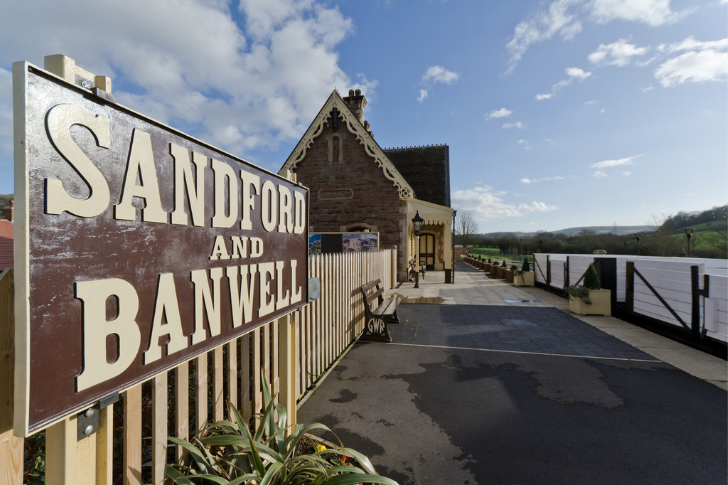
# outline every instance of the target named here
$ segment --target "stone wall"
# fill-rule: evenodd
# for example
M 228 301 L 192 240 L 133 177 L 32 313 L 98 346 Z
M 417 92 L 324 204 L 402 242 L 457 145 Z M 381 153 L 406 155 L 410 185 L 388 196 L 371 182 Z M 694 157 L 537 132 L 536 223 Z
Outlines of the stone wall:
M 380 234 L 380 248 L 398 247 L 398 264 L 401 274 L 404 270 L 405 259 L 403 251 L 404 215 L 405 202 L 399 199 L 398 193 L 392 182 L 386 179 L 381 169 L 356 138 L 346 127 L 345 123 L 339 122 L 336 130 L 332 126 L 332 117 L 308 150 L 305 157 L 297 166 L 297 180 L 310 189 L 310 224 L 315 232 L 340 232 L 367 228 Z

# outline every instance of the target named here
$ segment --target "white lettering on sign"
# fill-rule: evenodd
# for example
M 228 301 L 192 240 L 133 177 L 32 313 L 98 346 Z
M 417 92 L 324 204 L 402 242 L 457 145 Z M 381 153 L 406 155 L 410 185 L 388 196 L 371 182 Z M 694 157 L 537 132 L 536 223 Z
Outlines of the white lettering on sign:
M 135 128 L 132 134 L 132 140 L 125 179 L 122 191 L 121 202 L 115 206 L 115 218 L 122 220 L 136 220 L 137 209 L 132 205 L 134 196 L 145 200 L 145 206 L 142 210 L 142 222 L 167 223 L 167 214 L 162 208 L 158 183 L 151 142 L 150 134 Z M 141 184 L 136 184 L 138 176 Z
M 200 227 L 204 226 L 205 213 L 204 194 L 204 169 L 207 165 L 207 158 L 203 155 L 193 151 L 191 160 L 189 151 L 175 144 L 170 143 L 170 153 L 174 159 L 175 175 L 174 193 L 175 207 L 170 223 L 178 225 L 186 225 L 188 221 L 188 216 L 184 209 L 184 194 L 187 193 L 193 225 Z M 195 165 L 195 180 L 193 180 L 190 162 Z
M 139 299 L 135 289 L 129 282 L 117 278 L 111 279 L 76 282 L 76 298 L 83 302 L 84 369 L 77 379 L 77 391 L 81 391 L 119 375 L 131 365 L 142 344 L 138 321 Z M 172 273 L 164 273 L 159 275 L 150 339 L 144 354 L 144 366 L 190 347 L 203 342 L 209 337 L 221 335 L 221 315 L 223 311 L 220 292 L 223 268 L 191 270 L 190 277 L 194 287 L 194 333 L 190 336 L 184 336 L 178 301 L 187 296 L 178 294 Z M 292 260 L 289 266 L 291 273 L 291 286 L 284 287 L 284 271 L 288 271 L 285 261 L 226 267 L 225 273 L 230 291 L 230 311 L 232 315 L 232 327 L 236 328 L 253 321 L 254 298 L 256 282 L 260 290 L 258 310 L 259 316 L 267 315 L 276 309 L 301 300 L 302 289 L 296 282 L 297 260 Z M 109 321 L 106 314 L 106 300 L 115 296 L 118 302 L 118 317 Z M 116 356 L 109 360 L 106 354 L 106 339 L 113 334 L 118 340 Z M 384 323 L 379 319 L 371 319 L 368 324 L 370 332 L 383 333 Z M 275 283 L 276 294 L 271 293 L 271 283 Z M 161 343 L 167 337 L 166 345 Z
M 212 227 L 219 228 L 229 228 L 233 226 L 237 220 L 238 216 L 238 204 L 237 200 L 238 188 L 238 184 L 234 169 L 229 165 L 220 161 L 213 159 L 212 164 L 214 175 L 215 212 L 212 221 Z M 227 215 L 225 210 L 226 203 L 229 209 Z M 227 189 L 228 198 L 224 197 Z
M 139 350 L 141 339 L 141 333 L 135 321 L 139 305 L 138 295 L 132 285 L 125 280 L 115 279 L 75 282 L 76 297 L 83 302 L 83 343 L 84 353 L 83 372 L 76 377 L 77 393 L 119 375 L 131 365 Z M 118 316 L 113 320 L 107 322 L 106 309 L 106 300 L 115 295 L 118 302 Z M 115 334 L 118 340 L 116 358 L 110 363 L 107 358 L 107 337 Z
M 56 179 L 46 179 L 47 188 L 46 193 L 46 213 L 51 214 L 60 214 L 65 211 L 80 217 L 94 217 L 99 215 L 107 209 L 110 201 L 109 187 L 104 176 L 72 138 L 70 131 L 71 126 L 78 125 L 86 127 L 94 136 L 99 147 L 109 148 L 111 135 L 109 118 L 95 115 L 81 107 L 73 105 L 62 104 L 54 107 L 49 111 L 47 118 L 47 128 L 50 139 L 56 149 L 63 157 L 80 175 L 89 186 L 90 196 L 86 199 L 80 199 L 73 197 L 66 192 L 61 181 Z
M 189 341 L 184 337 L 177 295 L 172 273 L 159 274 L 156 304 L 152 324 L 149 348 L 144 355 L 144 365 L 159 360 L 162 356 L 162 347 L 159 342 L 161 337 L 169 336 L 169 341 L 166 345 L 168 355 L 186 349 Z M 162 316 L 166 317 L 167 323 L 162 323 Z

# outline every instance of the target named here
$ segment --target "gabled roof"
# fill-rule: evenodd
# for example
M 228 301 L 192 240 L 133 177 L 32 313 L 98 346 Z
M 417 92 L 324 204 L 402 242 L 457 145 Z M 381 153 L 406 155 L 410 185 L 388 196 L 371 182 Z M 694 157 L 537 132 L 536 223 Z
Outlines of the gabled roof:
M 14 227 L 13 223 L 5 219 L 0 219 L 0 270 L 12 268 L 14 267 L 14 256 L 13 247 L 14 241 Z
M 280 173 L 286 170 L 295 171 L 296 166 L 305 158 L 307 150 L 312 144 L 315 138 L 319 136 L 331 115 L 333 108 L 337 109 L 349 132 L 356 136 L 357 140 L 364 146 L 366 152 L 382 170 L 386 178 L 392 182 L 398 192 L 400 200 L 408 200 L 414 198 L 414 192 L 412 188 L 389 159 L 341 98 L 337 91 L 333 91 L 279 172 Z
M 406 147 L 387 149 L 382 150 L 414 190 L 418 199 L 444 206 L 450 207 L 449 174 L 449 147 L 445 145 L 436 145 L 434 146 Z

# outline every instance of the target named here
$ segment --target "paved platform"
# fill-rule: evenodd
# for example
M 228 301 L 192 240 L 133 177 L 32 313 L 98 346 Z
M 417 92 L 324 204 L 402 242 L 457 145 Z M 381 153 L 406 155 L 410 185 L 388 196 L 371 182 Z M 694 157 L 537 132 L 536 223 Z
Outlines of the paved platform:
M 405 485 L 598 483 L 641 484 L 724 483 L 728 482 L 728 395 L 725 391 L 726 362 L 611 317 L 571 317 L 566 300 L 539 289 L 519 289 L 498 280 L 487 280 L 480 271 L 458 267 L 455 284 L 444 284 L 444 274 L 430 272 L 417 290 L 408 282 L 393 290 L 405 299 L 398 311 L 402 324 L 390 326 L 394 344 L 359 343 L 355 345 L 299 409 L 299 423 L 321 422 L 331 427 L 344 444 L 367 454 L 379 472 Z M 324 432 L 323 437 L 336 442 L 334 437 Z
M 597 359 L 403 345 L 362 343 L 355 346 L 299 410 L 299 423 L 321 422 L 332 428 L 345 445 L 367 454 L 379 473 L 397 480 L 400 485 L 573 484 L 725 484 L 727 480 L 727 392 L 664 363 L 617 359 Z M 336 441 L 329 433 L 321 433 L 327 440 Z
M 512 306 L 400 304 L 397 310 L 401 324 L 388 327 L 394 342 L 401 344 L 410 344 L 550 354 L 654 360 L 653 356 L 637 349 L 612 336 L 553 307 L 539 308 Z

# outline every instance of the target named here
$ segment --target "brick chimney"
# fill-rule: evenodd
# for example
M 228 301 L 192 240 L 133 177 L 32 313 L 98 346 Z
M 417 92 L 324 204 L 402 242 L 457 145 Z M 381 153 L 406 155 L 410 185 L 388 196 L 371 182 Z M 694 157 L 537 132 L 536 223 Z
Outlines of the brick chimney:
M 10 206 L 6 208 L 5 209 L 5 214 L 7 219 L 12 222 L 14 221 L 14 200 L 10 200 Z
M 366 97 L 362 95 L 360 89 L 352 90 L 350 88 L 348 96 L 343 98 L 343 100 L 352 113 L 354 114 L 362 125 L 364 124 L 364 109 L 367 103 Z

